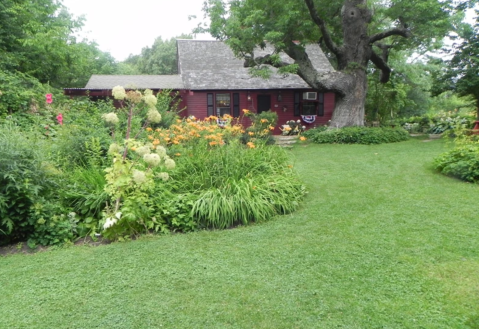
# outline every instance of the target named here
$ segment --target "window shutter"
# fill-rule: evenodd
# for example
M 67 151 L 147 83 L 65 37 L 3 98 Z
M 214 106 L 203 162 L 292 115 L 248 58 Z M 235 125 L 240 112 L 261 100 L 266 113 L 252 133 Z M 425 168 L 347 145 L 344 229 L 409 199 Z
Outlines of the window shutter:
M 300 92 L 296 92 L 298 91 L 294 92 L 294 116 L 299 116 L 300 114 Z
M 318 115 L 320 116 L 324 116 L 324 93 L 319 93 L 319 97 L 318 110 Z
M 213 97 L 213 93 L 208 93 L 207 96 L 207 116 L 213 116 L 214 114 L 214 108 Z
M 233 117 L 238 117 L 240 116 L 240 112 L 239 99 L 240 101 L 239 93 L 233 93 Z

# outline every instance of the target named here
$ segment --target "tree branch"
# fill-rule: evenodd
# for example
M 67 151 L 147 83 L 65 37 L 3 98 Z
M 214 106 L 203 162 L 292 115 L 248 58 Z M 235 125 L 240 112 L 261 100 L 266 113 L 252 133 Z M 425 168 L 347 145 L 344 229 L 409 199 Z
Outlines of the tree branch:
M 325 44 L 329 50 L 339 57 L 341 55 L 341 51 L 339 47 L 333 41 L 328 29 L 327 28 L 324 21 L 321 19 L 313 3 L 313 0 L 304 0 L 307 6 L 310 13 L 310 15 L 315 24 L 320 28 Z
M 244 56 L 245 61 L 244 62 L 244 67 L 254 67 L 260 65 L 269 65 L 276 68 L 284 67 L 291 64 L 286 62 L 282 61 L 273 60 L 272 55 L 270 54 L 266 54 L 268 55 L 256 57 L 252 56 Z
M 351 81 L 350 77 L 342 72 L 334 71 L 322 72 L 318 72 L 314 66 L 304 48 L 291 41 L 288 43 L 283 51 L 294 60 L 294 64 L 298 64 L 298 71 L 295 73 L 304 80 L 308 85 L 317 90 L 322 91 L 334 92 L 340 96 L 344 96 L 347 90 L 351 90 Z M 280 68 L 292 64 L 290 63 L 273 59 L 271 54 L 255 57 L 252 55 L 245 57 L 244 67 L 252 67 L 263 64 L 272 66 L 276 68 Z
M 389 81 L 391 70 L 389 66 L 387 64 L 387 58 L 384 59 L 377 54 L 373 51 L 372 50 L 370 60 L 374 63 L 377 68 L 381 70 L 380 79 L 380 83 L 385 83 Z M 384 55 L 384 49 L 383 51 L 383 57 Z
M 378 33 L 370 37 L 369 40 L 370 44 L 372 44 L 385 38 L 396 35 L 401 36 L 405 38 L 411 37 L 411 33 L 408 29 L 404 28 L 396 28 L 387 31 Z

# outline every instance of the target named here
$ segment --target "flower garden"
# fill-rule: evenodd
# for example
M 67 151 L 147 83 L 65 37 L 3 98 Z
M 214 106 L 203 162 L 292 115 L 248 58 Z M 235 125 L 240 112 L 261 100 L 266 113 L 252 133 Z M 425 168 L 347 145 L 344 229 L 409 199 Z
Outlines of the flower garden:
M 209 117 L 203 121 L 192 118 L 180 119 L 176 114 L 174 96 L 167 92 L 155 96 L 149 91 L 126 90 L 118 85 L 113 91 L 114 97 L 121 105 L 120 109 L 114 109 L 111 103 L 65 102 L 56 106 L 50 103 L 44 109 L 26 116 L 14 115 L 9 117 L 0 125 L 0 135 L 5 142 L 0 147 L 0 169 L 5 173 L 1 179 L 0 234 L 2 243 L 28 242 L 29 246 L 63 244 L 88 236 L 94 239 L 100 236 L 112 240 L 123 240 L 150 232 L 187 232 L 202 229 L 228 228 L 236 225 L 268 220 L 275 215 L 289 213 L 296 209 L 304 193 L 303 184 L 293 170 L 291 160 L 283 149 L 270 145 L 275 116 L 270 113 L 255 115 L 245 109 L 242 117 L 234 119 L 228 116 L 223 118 Z M 244 116 L 253 123 L 247 128 L 243 127 Z

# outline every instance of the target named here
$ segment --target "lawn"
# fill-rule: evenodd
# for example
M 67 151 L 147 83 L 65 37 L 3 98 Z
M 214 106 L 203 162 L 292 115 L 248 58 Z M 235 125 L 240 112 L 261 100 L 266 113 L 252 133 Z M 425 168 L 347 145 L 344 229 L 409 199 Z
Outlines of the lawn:
M 28 255 L 19 254 L 0 258 L 0 328 L 354 328 L 479 328 L 479 226 L 477 206 L 478 186 L 439 175 L 432 170 L 431 160 L 445 149 L 443 141 L 425 141 L 415 139 L 405 142 L 373 146 L 351 145 L 298 145 L 291 152 L 294 166 L 304 179 L 309 192 L 299 210 L 292 215 L 277 217 L 269 222 L 222 231 L 204 231 L 195 233 L 148 237 L 135 241 L 96 247 L 70 247 Z

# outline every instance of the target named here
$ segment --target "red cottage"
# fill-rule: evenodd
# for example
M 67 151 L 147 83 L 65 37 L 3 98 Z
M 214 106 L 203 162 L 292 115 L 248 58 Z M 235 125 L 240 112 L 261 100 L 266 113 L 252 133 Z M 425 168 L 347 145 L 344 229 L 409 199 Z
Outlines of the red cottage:
M 278 126 L 275 130 L 275 134 L 280 134 L 279 126 L 290 120 L 301 120 L 307 128 L 327 124 L 331 118 L 334 107 L 334 92 L 318 93 L 307 85 L 299 76 L 291 74 L 286 76 L 275 73 L 268 79 L 251 77 L 249 69 L 244 67 L 243 61 L 235 57 L 230 48 L 221 41 L 177 40 L 178 75 L 110 75 L 93 75 L 84 89 L 64 89 L 64 94 L 72 96 L 88 95 L 93 99 L 100 97 L 111 97 L 111 89 L 117 85 L 133 88 L 144 89 L 148 88 L 153 90 L 172 89 L 179 92 L 182 99 L 180 106 L 187 108 L 181 113 L 186 116 L 192 115 L 200 119 L 213 115 L 219 116 L 229 114 L 235 117 L 240 116 L 243 108 L 255 113 L 271 110 L 278 114 Z M 318 45 L 307 45 L 307 52 L 314 66 L 320 71 L 333 71 L 332 67 Z M 255 56 L 261 56 L 272 52 L 272 48 L 268 47 L 255 51 Z M 286 54 L 281 54 L 282 61 L 293 62 Z

